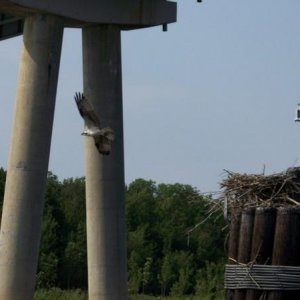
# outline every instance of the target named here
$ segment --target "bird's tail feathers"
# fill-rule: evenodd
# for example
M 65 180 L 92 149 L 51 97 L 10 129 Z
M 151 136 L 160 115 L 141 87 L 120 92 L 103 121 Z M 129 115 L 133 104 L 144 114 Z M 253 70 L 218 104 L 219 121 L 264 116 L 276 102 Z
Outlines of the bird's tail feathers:
M 100 134 L 104 136 L 108 139 L 112 141 L 115 139 L 115 135 L 113 130 L 109 127 L 105 127 L 100 130 Z

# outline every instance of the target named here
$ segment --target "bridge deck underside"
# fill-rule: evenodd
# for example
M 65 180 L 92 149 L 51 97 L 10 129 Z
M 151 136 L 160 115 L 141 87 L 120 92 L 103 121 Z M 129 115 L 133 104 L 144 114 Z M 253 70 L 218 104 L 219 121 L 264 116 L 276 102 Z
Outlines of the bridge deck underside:
M 24 19 L 20 17 L 17 17 L 13 16 L 3 13 L 0 12 L 0 40 L 2 40 L 17 36 L 22 34 L 23 32 L 23 27 Z

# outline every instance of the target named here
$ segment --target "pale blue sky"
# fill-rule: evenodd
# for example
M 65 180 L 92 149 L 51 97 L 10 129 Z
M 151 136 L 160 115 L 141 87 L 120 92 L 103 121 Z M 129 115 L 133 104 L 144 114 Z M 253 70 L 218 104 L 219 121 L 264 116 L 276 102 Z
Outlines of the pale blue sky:
M 295 108 L 300 99 L 300 0 L 283 1 L 275 0 L 252 1 L 236 0 L 206 0 L 201 4 L 191 0 L 178 0 L 178 22 L 169 26 L 168 32 L 162 32 L 160 27 L 133 31 L 123 32 L 122 39 L 125 156 L 126 184 L 139 177 L 159 182 L 172 183 L 177 182 L 190 184 L 205 192 L 218 190 L 218 184 L 222 179 L 223 168 L 238 172 L 260 173 L 265 163 L 267 173 L 278 172 L 300 163 L 300 126 L 293 121 Z M 74 92 L 82 90 L 81 30 L 65 30 L 49 169 L 61 178 L 84 176 L 83 145 L 82 130 L 83 124 L 73 100 Z M 1 99 L 0 122 L 0 166 L 6 167 L 8 155 L 20 52 L 21 37 L 0 42 L 0 81 Z

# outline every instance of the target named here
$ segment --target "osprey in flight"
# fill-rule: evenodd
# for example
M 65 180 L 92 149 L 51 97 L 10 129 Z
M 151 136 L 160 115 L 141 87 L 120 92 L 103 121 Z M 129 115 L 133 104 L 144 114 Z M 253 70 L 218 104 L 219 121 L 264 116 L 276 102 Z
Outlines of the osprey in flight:
M 95 138 L 94 139 L 95 145 L 100 153 L 104 155 L 110 154 L 111 148 L 112 143 L 114 139 L 114 131 L 109 127 L 100 128 L 100 122 L 91 104 L 88 100 L 84 95 L 80 93 L 76 93 L 74 97 L 80 114 L 83 118 L 85 122 L 85 128 L 82 134 L 83 135 Z

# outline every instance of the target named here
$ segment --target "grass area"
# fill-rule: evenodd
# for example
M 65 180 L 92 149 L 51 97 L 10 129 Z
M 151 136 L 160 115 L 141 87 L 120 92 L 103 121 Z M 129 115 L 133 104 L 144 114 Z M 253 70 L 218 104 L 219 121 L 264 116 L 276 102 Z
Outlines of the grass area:
M 81 290 L 62 290 L 58 288 L 52 288 L 48 290 L 37 290 L 34 296 L 34 300 L 88 300 L 88 297 L 86 292 Z
M 224 300 L 224 294 L 223 292 L 221 293 L 215 297 L 211 295 L 187 296 L 171 296 L 167 297 L 159 296 L 137 295 L 131 295 L 129 298 L 129 300 L 213 300 Z
M 53 288 L 48 290 L 39 290 L 35 293 L 34 300 L 88 300 L 87 292 L 79 290 L 62 290 L 58 288 Z M 210 295 L 192 296 L 179 296 L 167 297 L 159 296 L 137 295 L 130 295 L 128 300 L 159 300 L 157 299 L 164 300 L 213 300 L 211 299 L 218 300 L 224 300 L 224 293 L 222 292 L 214 298 Z

